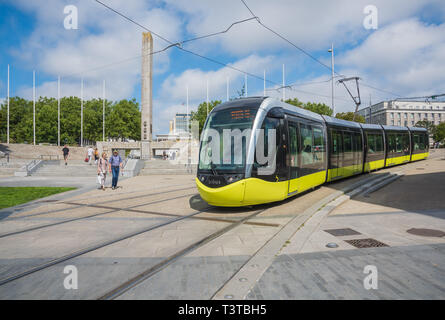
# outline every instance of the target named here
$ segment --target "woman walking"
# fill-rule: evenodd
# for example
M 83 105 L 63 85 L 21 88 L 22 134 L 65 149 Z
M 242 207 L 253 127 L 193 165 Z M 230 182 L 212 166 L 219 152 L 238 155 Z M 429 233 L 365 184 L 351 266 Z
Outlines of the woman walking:
M 105 190 L 105 182 L 108 168 L 109 164 L 108 163 L 107 154 L 104 152 L 103 152 L 101 157 L 98 162 L 98 175 L 100 176 L 101 182 L 101 187 L 99 187 L 103 190 Z

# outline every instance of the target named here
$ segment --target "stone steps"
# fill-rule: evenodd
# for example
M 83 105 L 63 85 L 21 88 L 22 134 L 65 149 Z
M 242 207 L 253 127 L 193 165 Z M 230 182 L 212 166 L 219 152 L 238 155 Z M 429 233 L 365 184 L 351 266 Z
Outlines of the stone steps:
M 150 175 L 189 175 L 194 173 L 190 171 L 185 164 L 167 160 L 147 160 L 143 169 L 140 171 L 139 175 L 145 176 Z M 196 169 L 193 170 L 196 172 Z
M 89 176 L 93 176 L 97 174 L 97 168 L 93 163 L 91 166 L 87 164 L 81 165 L 68 163 L 67 167 L 63 164 L 45 164 L 41 167 L 36 170 L 31 176 L 80 176 L 84 177 Z

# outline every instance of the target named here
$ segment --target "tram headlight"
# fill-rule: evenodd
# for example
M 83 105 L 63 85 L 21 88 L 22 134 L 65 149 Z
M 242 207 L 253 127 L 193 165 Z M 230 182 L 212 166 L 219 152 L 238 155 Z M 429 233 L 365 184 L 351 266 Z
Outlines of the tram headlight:
M 232 175 L 226 176 L 226 180 L 227 184 L 230 184 L 242 179 L 242 175 L 238 175 L 240 174 L 236 175 Z

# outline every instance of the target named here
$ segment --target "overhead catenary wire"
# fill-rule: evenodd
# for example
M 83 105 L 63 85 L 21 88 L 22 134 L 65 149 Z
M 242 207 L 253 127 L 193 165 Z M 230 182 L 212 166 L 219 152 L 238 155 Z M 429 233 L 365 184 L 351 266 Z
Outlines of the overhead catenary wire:
M 141 24 L 105 4 L 98 0 L 94 0 L 98 3 L 118 14 L 118 15 L 135 24 L 147 31 L 150 32 L 161 39 L 171 44 L 155 53 L 164 51 L 169 48 L 174 47 L 182 51 L 201 58 L 211 62 L 236 71 L 260 80 L 264 80 L 264 78 L 255 74 L 248 72 L 233 66 L 233 65 L 219 61 L 213 58 L 208 57 L 190 50 L 186 49 L 182 47 L 181 43 L 184 43 L 184 41 L 175 43 L 153 32 L 149 29 Z M 260 19 L 254 15 L 249 19 L 245 19 L 238 22 L 239 23 L 248 21 L 254 19 L 258 21 Z M 265 81 L 269 83 L 280 87 L 284 87 L 280 84 L 270 80 Z M 201 39 L 206 36 L 203 36 L 187 40 L 188 42 L 196 40 Z M 324 96 L 319 94 L 311 93 L 311 95 L 318 96 Z M 214 35 L 219 34 L 222 32 L 211 34 Z M 230 30 L 231 26 L 225 30 Z M 233 25 L 237 23 L 231 24 Z
M 291 41 L 276 31 L 264 24 L 257 15 L 256 16 L 253 12 L 244 0 L 240 0 L 252 15 L 254 17 L 256 17 L 256 21 L 263 27 L 268 30 L 300 51 L 324 67 L 331 71 L 332 71 L 332 68 L 321 61 L 302 48 Z M 401 95 L 382 89 L 378 88 L 374 86 L 364 84 L 362 80 L 362 85 L 378 91 L 384 92 L 390 94 L 394 96 L 398 96 L 400 97 Z M 335 71 L 334 72 L 334 73 L 341 77 L 345 77 L 345 75 L 343 75 Z

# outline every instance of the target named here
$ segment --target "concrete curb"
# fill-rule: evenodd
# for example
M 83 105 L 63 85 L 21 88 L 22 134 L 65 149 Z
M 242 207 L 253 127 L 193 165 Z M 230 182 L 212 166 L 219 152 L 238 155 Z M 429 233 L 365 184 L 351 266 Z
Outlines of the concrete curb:
M 236 300 L 245 299 L 249 292 L 272 263 L 274 259 L 281 251 L 284 247 L 287 241 L 293 237 L 298 231 L 303 232 L 298 236 L 302 239 L 299 249 L 300 251 L 304 244 L 312 233 L 314 229 L 332 210 L 352 197 L 364 191 L 368 188 L 390 178 L 390 172 L 378 175 L 362 180 L 330 195 L 319 201 L 303 212 L 302 214 L 295 217 L 284 226 L 273 236 L 248 260 L 238 272 L 217 291 L 211 299 L 216 300 Z M 301 230 L 309 221 L 312 227 Z

